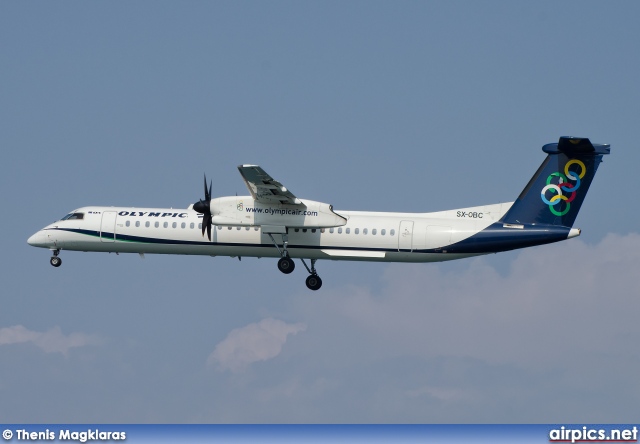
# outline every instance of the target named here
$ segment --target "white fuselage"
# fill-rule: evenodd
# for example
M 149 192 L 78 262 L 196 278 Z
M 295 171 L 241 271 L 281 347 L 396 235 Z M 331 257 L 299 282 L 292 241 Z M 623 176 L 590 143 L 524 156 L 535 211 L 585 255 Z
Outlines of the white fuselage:
M 202 235 L 202 215 L 191 209 L 161 209 L 88 206 L 73 211 L 84 215 L 82 219 L 61 220 L 49 225 L 29 238 L 29 245 L 56 250 L 67 250 L 124 253 L 173 254 L 242 257 L 277 257 L 281 255 L 269 235 L 263 232 L 263 227 L 256 225 L 213 225 L 211 242 Z M 503 203 L 490 205 L 431 213 L 402 213 L 343 211 L 334 212 L 347 220 L 346 224 L 330 228 L 288 228 L 288 253 L 293 258 L 403 262 L 427 262 L 448 260 L 477 255 L 483 253 L 447 253 L 447 246 L 466 239 L 498 221 L 513 203 Z M 275 242 L 280 243 L 281 235 L 274 234 Z M 246 202 L 252 197 L 244 197 Z

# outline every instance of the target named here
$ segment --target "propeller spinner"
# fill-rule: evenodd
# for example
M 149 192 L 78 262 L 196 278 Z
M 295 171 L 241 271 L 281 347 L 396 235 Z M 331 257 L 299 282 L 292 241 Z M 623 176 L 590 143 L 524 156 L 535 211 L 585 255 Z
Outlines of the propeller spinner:
M 206 230 L 209 241 L 211 241 L 211 229 L 212 217 L 210 207 L 211 195 L 212 183 L 210 182 L 209 188 L 207 188 L 206 179 L 206 173 L 204 179 L 204 185 L 205 199 L 203 200 L 201 199 L 193 205 L 193 209 L 204 216 L 202 222 L 202 233 L 203 237 Z

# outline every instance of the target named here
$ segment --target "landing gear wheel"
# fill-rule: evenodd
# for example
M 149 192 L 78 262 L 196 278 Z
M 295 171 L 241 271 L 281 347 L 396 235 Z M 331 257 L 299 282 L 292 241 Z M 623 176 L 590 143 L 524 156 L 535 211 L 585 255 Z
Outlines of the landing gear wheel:
M 61 258 L 57 256 L 53 256 L 50 260 L 50 264 L 55 267 L 59 267 L 60 266 L 62 262 Z
M 294 270 L 295 266 L 295 264 L 291 258 L 287 257 L 282 257 L 278 262 L 278 268 L 282 273 L 286 274 L 290 274 Z
M 306 284 L 308 288 L 315 291 L 321 288 L 322 284 L 322 282 L 321 278 L 317 275 L 312 274 L 308 276 L 306 280 Z

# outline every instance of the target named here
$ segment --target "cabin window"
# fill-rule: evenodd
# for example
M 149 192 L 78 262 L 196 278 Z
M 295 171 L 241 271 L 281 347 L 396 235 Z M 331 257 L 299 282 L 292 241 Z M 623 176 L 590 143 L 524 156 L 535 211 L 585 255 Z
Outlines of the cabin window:
M 366 228 L 363 229 L 363 233 L 364 235 L 368 234 L 368 229 Z
M 159 228 L 159 223 L 157 220 L 154 225 L 155 225 L 155 228 Z
M 150 222 L 148 221 L 145 222 L 145 227 L 148 227 L 146 228 L 150 227 Z
M 175 222 L 172 223 L 172 228 L 175 228 L 173 229 L 177 228 L 177 223 Z
M 168 228 L 168 222 L 164 222 L 163 225 L 164 228 Z
M 241 227 L 239 226 L 235 228 L 239 231 L 241 230 Z
M 246 226 L 248 227 L 245 227 L 245 230 L 248 231 L 250 230 L 250 227 Z
M 329 232 L 333 234 L 334 232 L 334 228 L 330 228 Z
M 317 230 L 316 229 L 312 229 L 311 231 L 312 233 L 316 233 Z
M 202 229 L 202 223 L 199 223 L 198 225 L 198 229 Z
M 356 235 L 359 234 L 359 228 L 355 228 L 354 232 L 355 232 Z
M 382 236 L 386 235 L 386 229 L 381 229 L 381 234 Z
M 346 234 L 350 234 L 350 228 L 346 228 L 345 231 Z
M 230 226 L 226 227 L 229 229 L 227 230 L 232 230 L 232 227 Z
M 325 228 L 321 228 L 321 233 L 325 233 Z
M 295 232 L 299 232 L 301 230 L 299 228 L 295 228 Z
M 342 234 L 342 227 L 339 227 L 338 230 L 338 234 Z
M 130 227 L 130 222 L 128 219 L 125 223 L 126 228 L 127 227 Z
M 135 224 L 136 227 L 139 227 L 140 225 L 140 221 L 136 221 Z
M 259 229 L 260 228 L 256 226 L 255 228 L 254 226 L 254 231 L 258 231 Z
M 392 229 L 390 231 L 390 236 L 394 236 L 395 235 L 395 231 L 396 230 Z
M 377 229 L 373 228 L 375 229 L 372 229 L 372 235 L 376 235 L 377 233 Z
M 186 228 L 186 223 L 184 222 L 181 223 L 181 228 L 184 229 Z
M 304 230 L 303 228 L 303 232 L 306 233 L 307 231 L 306 227 Z

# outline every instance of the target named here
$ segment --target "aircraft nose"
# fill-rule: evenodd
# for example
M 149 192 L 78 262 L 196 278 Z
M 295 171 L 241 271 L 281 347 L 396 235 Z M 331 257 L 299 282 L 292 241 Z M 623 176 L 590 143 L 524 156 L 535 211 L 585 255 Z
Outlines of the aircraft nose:
M 32 246 L 39 247 L 45 246 L 44 245 L 45 237 L 43 232 L 44 231 L 40 230 L 27 239 L 27 243 Z

